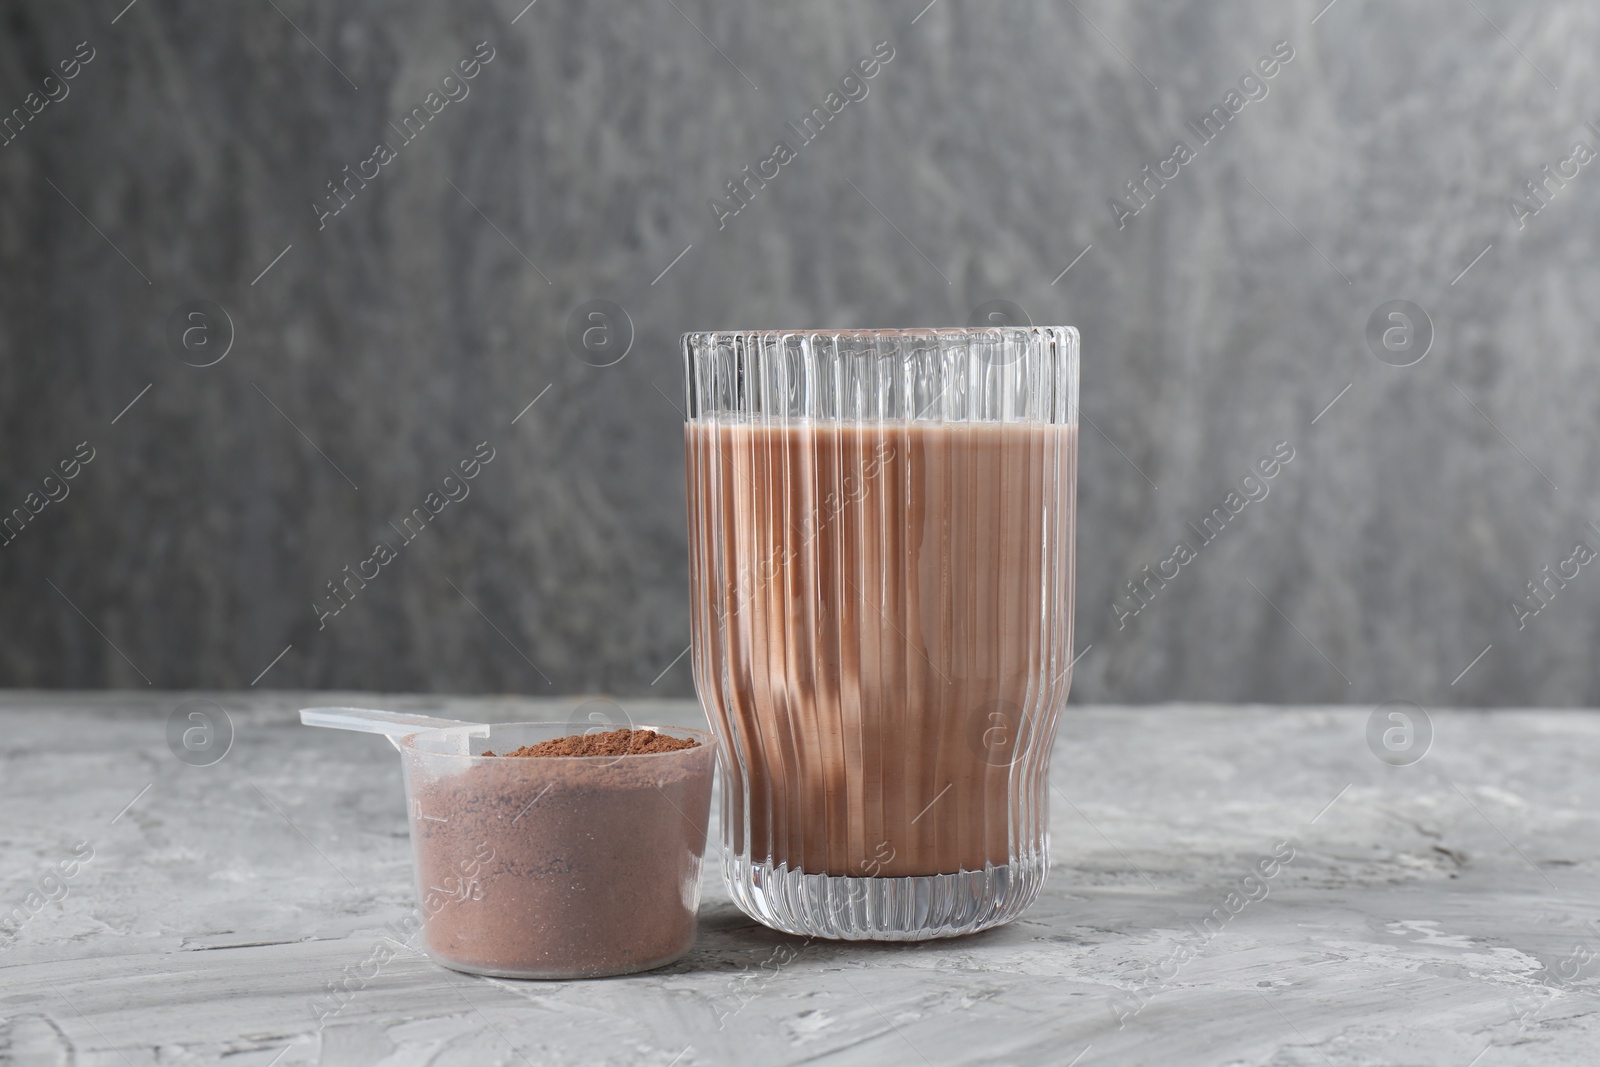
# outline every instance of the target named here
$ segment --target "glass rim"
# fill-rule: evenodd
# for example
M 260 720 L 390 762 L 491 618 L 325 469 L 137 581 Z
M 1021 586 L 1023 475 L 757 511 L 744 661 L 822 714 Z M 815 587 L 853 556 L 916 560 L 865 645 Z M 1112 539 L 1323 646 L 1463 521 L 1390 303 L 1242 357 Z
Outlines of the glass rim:
M 917 327 L 893 328 L 826 328 L 709 330 L 684 332 L 681 336 L 684 343 L 758 338 L 812 337 L 862 339 L 947 337 L 953 339 L 968 339 L 978 336 L 999 336 L 1015 339 L 1049 334 L 1076 340 L 1079 332 L 1076 327 L 1062 324 L 1042 324 L 1021 326 Z

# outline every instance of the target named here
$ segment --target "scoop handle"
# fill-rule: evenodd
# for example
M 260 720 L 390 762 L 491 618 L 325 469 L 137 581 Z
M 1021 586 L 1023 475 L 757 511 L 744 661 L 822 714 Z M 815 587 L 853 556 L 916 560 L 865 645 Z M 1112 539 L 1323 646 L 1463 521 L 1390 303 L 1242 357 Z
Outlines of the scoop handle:
M 458 728 L 464 736 L 487 736 L 490 731 L 489 725 L 419 714 L 350 707 L 317 707 L 300 709 L 301 722 L 305 725 L 384 735 L 392 740 L 428 730 Z

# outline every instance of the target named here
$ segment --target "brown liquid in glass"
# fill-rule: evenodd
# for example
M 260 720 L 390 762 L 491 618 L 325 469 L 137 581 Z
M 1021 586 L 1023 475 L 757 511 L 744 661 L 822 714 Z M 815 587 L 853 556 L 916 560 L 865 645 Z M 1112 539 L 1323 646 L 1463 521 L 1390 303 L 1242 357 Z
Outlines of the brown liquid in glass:
M 696 682 L 727 746 L 730 841 L 753 859 L 814 875 L 895 876 L 952 873 L 1006 863 L 1013 847 L 1036 847 L 1046 804 L 1043 759 L 1026 755 L 1028 746 L 1049 745 L 1070 680 L 1076 428 L 1034 423 L 859 424 L 822 422 L 786 425 L 689 423 L 686 429 Z

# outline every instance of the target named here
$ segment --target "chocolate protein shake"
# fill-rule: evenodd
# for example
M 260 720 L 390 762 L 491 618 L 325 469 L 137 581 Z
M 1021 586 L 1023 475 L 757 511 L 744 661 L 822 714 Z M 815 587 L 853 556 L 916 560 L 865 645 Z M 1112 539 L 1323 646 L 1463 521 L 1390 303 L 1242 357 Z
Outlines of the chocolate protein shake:
M 1037 849 L 1046 808 L 1043 760 L 1029 760 L 1027 781 L 1013 782 L 1026 746 L 1049 743 L 1070 681 L 1076 426 L 1025 422 L 691 422 L 686 427 L 696 675 L 698 690 L 727 745 L 727 790 L 745 809 L 729 812 L 729 843 L 752 863 L 812 874 L 882 877 L 948 874 L 1005 864 L 1019 845 Z

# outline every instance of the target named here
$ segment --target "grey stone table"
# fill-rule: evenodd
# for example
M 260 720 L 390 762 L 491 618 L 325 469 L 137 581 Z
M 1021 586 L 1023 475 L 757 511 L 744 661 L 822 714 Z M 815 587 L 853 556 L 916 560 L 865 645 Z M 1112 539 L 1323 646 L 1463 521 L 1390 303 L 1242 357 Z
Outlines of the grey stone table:
M 1596 814 L 1600 719 L 1590 712 L 1434 712 L 1432 750 L 1412 766 L 1386 766 L 1368 749 L 1368 709 L 1183 706 L 1069 709 L 1057 741 L 1052 788 L 1053 871 L 1041 901 L 1015 924 L 962 940 L 902 946 L 807 942 L 759 928 L 730 905 L 710 856 L 697 947 L 679 964 L 649 975 L 571 983 L 522 982 L 457 975 L 386 939 L 414 906 L 398 759 L 382 739 L 300 728 L 293 709 L 312 702 L 432 709 L 463 717 L 565 719 L 579 701 L 396 698 L 356 694 L 13 693 L 0 698 L 0 945 L 0 1061 L 21 1064 L 387 1064 L 1078 1064 L 1420 1064 L 1463 1067 L 1600 1063 L 1600 820 Z M 168 715 L 187 699 L 211 700 L 229 713 L 232 748 L 210 767 L 180 763 L 167 744 Z M 699 722 L 693 704 L 622 702 L 637 721 Z M 319 1020 L 314 1005 L 336 981 L 353 990 L 338 1013 Z M 370 966 L 377 945 L 396 949 L 386 966 Z

